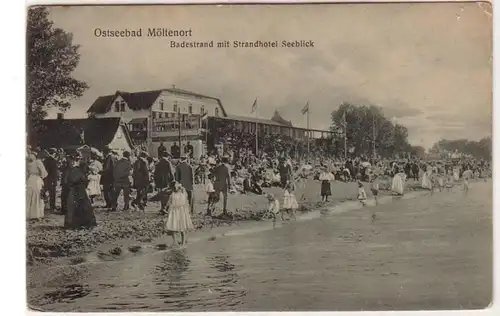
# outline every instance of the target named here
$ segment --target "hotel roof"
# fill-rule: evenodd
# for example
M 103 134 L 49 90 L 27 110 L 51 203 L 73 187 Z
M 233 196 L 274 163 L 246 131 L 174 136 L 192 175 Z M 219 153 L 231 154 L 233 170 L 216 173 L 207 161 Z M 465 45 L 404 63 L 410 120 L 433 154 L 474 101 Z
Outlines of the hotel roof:
M 131 92 L 117 91 L 114 95 L 99 96 L 90 107 L 87 112 L 92 113 L 100 114 L 108 112 L 111 108 L 112 102 L 117 96 L 121 96 L 126 101 L 129 108 L 135 111 L 150 109 L 155 101 L 163 91 L 167 91 L 173 94 L 192 96 L 199 98 L 209 99 L 217 101 L 225 117 L 227 114 L 221 102 L 218 98 L 208 96 L 177 88 L 173 88 L 163 89 L 129 93 Z

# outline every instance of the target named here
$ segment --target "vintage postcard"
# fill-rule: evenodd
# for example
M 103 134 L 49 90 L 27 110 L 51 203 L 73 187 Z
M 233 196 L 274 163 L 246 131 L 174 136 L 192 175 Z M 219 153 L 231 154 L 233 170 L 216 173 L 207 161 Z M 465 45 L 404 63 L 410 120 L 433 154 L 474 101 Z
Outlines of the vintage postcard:
M 60 312 L 293 311 L 461 310 L 489 308 L 493 293 L 492 172 L 492 11 L 489 3 L 361 3 L 282 5 L 182 5 L 34 6 L 27 8 L 27 169 L 26 182 L 27 304 L 31 310 Z

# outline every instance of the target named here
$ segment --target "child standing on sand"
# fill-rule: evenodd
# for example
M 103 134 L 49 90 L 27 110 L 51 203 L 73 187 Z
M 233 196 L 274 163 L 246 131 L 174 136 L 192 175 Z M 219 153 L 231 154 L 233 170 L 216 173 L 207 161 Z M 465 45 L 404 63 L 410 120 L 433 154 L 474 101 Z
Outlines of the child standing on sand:
M 296 219 L 295 215 L 295 211 L 298 209 L 298 205 L 294 192 L 294 184 L 290 182 L 287 182 L 287 183 L 284 190 L 283 211 L 282 213 L 281 211 L 281 217 L 283 221 L 283 212 L 287 212 L 290 218 Z
M 380 182 L 377 175 L 374 175 L 372 184 L 371 185 L 371 191 L 373 195 L 375 203 L 375 205 L 378 205 L 378 198 L 379 188 Z
M 453 185 L 454 181 L 453 176 L 452 174 L 450 174 L 446 175 L 446 176 L 444 185 L 448 192 L 451 192 Z
M 206 215 L 211 217 L 215 208 L 215 205 L 218 201 L 217 195 L 213 184 L 213 176 L 214 175 L 210 174 L 208 176 L 208 180 L 206 180 L 206 192 L 208 197 Z
M 99 174 L 99 170 L 96 168 L 90 168 L 90 173 L 88 176 L 88 180 L 89 180 L 87 188 L 87 193 L 90 199 L 92 205 L 94 203 L 94 199 L 99 196 L 101 195 L 101 190 L 100 183 L 101 175 Z
M 279 212 L 280 214 L 280 204 L 278 200 L 271 194 L 267 194 L 268 203 L 268 212 L 272 217 L 273 218 L 273 222 L 276 222 L 276 216 Z
M 362 206 L 366 206 L 367 195 L 366 194 L 363 183 L 360 181 L 358 181 L 358 199 L 362 205 Z
M 187 194 L 185 190 L 179 182 L 175 182 L 173 185 L 173 190 L 168 201 L 168 206 L 169 212 L 166 224 L 166 230 L 172 233 L 173 243 L 176 246 L 185 246 L 187 243 L 187 232 L 194 229 L 194 227 L 191 219 L 189 201 L 188 203 Z M 176 238 L 178 233 L 181 235 L 181 242 L 179 243 Z

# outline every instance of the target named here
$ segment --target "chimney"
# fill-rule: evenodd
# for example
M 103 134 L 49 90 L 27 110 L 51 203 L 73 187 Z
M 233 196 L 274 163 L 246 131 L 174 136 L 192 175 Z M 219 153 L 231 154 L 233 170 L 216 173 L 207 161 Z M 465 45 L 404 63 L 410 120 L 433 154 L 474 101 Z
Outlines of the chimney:
M 62 120 L 64 119 L 64 113 L 57 113 L 57 119 Z

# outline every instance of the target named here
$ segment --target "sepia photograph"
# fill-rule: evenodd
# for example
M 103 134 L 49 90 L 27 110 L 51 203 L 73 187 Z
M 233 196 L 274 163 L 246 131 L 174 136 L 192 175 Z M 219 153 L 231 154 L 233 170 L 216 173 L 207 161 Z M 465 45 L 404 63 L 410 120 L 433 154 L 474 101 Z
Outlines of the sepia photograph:
M 440 2 L 432 3 L 397 3 L 146 5 L 101 5 L 31 6 L 26 8 L 26 309 L 44 312 L 213 312 L 477 310 L 490 308 L 493 298 L 493 185 L 492 173 L 493 51 L 492 5 L 487 2 Z

